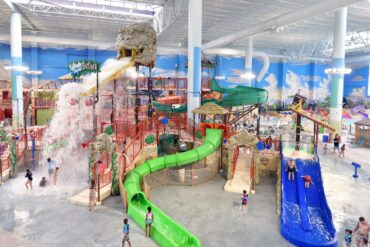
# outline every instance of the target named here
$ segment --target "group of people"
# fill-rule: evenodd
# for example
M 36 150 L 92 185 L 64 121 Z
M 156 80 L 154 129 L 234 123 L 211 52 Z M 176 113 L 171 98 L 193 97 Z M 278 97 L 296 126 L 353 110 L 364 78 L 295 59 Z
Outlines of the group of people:
M 148 206 L 147 209 L 145 220 L 145 235 L 146 237 L 150 237 L 151 235 L 151 229 L 154 219 L 154 215 L 150 206 Z M 131 244 L 129 236 L 130 228 L 128 223 L 128 219 L 127 218 L 123 220 L 124 225 L 123 228 L 123 232 L 122 247 L 126 246 L 125 245 L 125 242 L 127 242 L 129 247 L 131 247 Z
M 295 162 L 293 159 L 289 159 L 286 165 L 285 170 L 287 172 L 288 176 L 288 180 L 294 180 L 295 178 L 295 173 L 299 171 L 298 170 Z M 312 183 L 312 185 L 314 184 L 310 175 L 305 175 L 300 177 L 303 178 L 305 182 L 305 188 L 307 188 L 307 190 Z
M 345 152 L 346 148 L 346 146 L 344 143 L 339 149 L 341 138 L 340 140 L 340 136 L 337 134 L 336 134 L 333 140 L 333 143 L 334 147 L 333 151 L 335 154 L 336 150 L 337 150 L 339 154 L 339 157 L 344 157 Z M 326 154 L 328 149 L 328 147 L 326 143 L 324 146 L 324 154 Z
M 352 237 L 354 237 L 355 241 L 356 247 L 367 247 L 369 243 L 370 225 L 365 219 L 364 217 L 359 217 L 359 220 L 354 230 L 346 229 L 345 228 L 345 233 L 344 240 L 347 247 L 353 246 L 352 245 Z
M 39 183 L 40 188 L 41 187 L 45 187 L 50 184 L 51 179 L 53 179 L 53 184 L 56 185 L 60 168 L 59 168 L 51 158 L 47 158 L 48 169 L 49 179 L 46 179 L 46 177 L 42 177 L 42 178 Z M 32 190 L 33 188 L 33 184 L 32 186 L 33 180 L 33 175 L 29 168 L 28 170 L 27 168 L 25 177 L 27 178 L 26 185 L 25 183 L 26 188 Z

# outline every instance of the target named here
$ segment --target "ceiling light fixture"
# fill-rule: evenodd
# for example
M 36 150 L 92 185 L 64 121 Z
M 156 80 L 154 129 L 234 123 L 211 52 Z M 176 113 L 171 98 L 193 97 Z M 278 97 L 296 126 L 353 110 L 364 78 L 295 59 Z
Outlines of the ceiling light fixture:
M 218 75 L 214 77 L 216 78 L 214 79 L 219 80 L 225 80 L 225 77 L 221 75 Z
M 18 72 L 25 72 L 29 70 L 29 68 L 25 66 L 13 66 L 9 65 L 11 66 L 4 66 L 5 71 L 6 70 L 10 70 Z
M 256 77 L 254 73 L 248 72 L 247 73 L 241 74 L 241 77 L 245 79 L 250 80 L 254 79 Z
M 349 74 L 353 71 L 352 70 L 351 68 L 327 68 L 329 69 L 325 69 L 325 73 L 328 74 Z
M 34 75 L 39 75 L 43 74 L 43 71 L 39 70 L 30 70 L 26 71 L 27 74 Z

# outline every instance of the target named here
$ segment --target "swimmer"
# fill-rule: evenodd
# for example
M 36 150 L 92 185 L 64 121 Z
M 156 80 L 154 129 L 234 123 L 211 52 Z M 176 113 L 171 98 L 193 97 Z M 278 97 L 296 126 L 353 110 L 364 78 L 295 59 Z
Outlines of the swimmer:
M 292 159 L 290 159 L 287 163 L 287 164 L 285 169 L 288 174 L 288 180 L 294 180 L 295 178 L 295 173 L 298 171 L 297 168 L 295 161 Z

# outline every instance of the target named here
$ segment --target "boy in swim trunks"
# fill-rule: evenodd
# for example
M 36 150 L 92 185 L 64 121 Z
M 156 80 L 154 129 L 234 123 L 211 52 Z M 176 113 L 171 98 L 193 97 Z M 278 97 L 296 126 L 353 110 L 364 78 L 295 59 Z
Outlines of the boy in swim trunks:
M 122 242 L 122 247 L 126 246 L 125 245 L 125 242 L 127 242 L 129 246 L 130 247 L 131 247 L 131 245 L 129 237 L 129 228 L 128 219 L 124 219 L 123 224 L 124 222 L 123 230 L 123 234 L 124 234 Z
M 287 163 L 287 164 L 285 169 L 288 174 L 288 180 L 294 180 L 295 176 L 295 173 L 298 171 L 297 168 L 295 161 L 292 159 L 290 159 Z

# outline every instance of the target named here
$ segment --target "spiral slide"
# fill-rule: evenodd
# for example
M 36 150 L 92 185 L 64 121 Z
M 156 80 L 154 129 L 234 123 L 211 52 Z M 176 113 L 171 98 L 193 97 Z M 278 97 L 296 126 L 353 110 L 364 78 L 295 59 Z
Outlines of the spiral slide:
M 325 196 L 322 179 L 320 163 L 316 155 L 316 160 L 311 160 L 296 159 L 297 171 L 295 180 L 289 181 L 284 168 L 289 159 L 282 157 L 282 173 L 281 171 L 282 181 L 281 211 L 280 220 L 280 230 L 283 237 L 291 243 L 300 247 L 332 247 L 337 246 L 337 242 L 336 231 L 332 222 L 332 215 Z M 304 186 L 304 179 L 300 177 L 306 175 L 310 175 L 314 184 L 307 189 Z
M 186 152 L 173 154 L 146 161 L 137 167 L 128 174 L 123 186 L 120 190 L 124 189 L 127 195 L 128 205 L 128 215 L 132 217 L 142 228 L 145 228 L 145 216 L 148 206 L 151 206 L 154 215 L 154 219 L 152 227 L 152 237 L 160 246 L 171 247 L 200 247 L 201 244 L 199 239 L 177 223 L 148 200 L 141 189 L 141 185 L 143 176 L 168 168 L 178 167 L 182 167 L 186 165 L 200 160 L 213 153 L 217 148 L 221 146 L 222 132 L 221 130 L 213 129 L 207 129 L 203 145 Z

